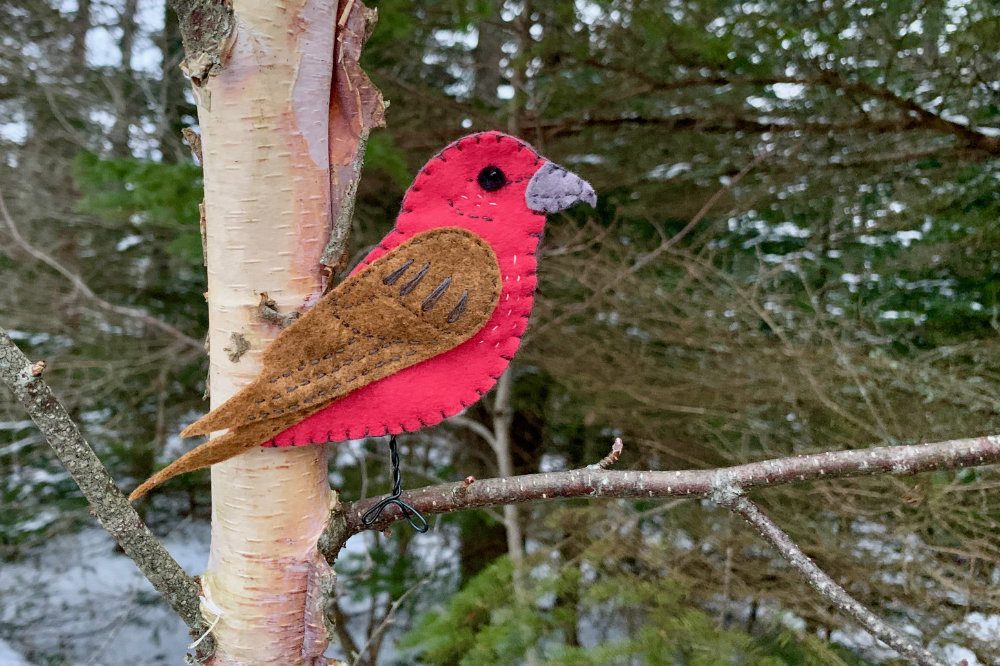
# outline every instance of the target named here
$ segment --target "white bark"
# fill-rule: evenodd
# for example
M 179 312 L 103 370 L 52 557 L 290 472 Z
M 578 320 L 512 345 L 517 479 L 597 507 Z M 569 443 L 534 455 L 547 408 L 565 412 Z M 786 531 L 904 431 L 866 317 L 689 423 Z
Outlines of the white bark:
M 254 378 L 260 368 L 260 352 L 280 331 L 256 316 L 261 294 L 266 293 L 285 312 L 303 307 L 320 292 L 319 258 L 326 240 L 331 210 L 328 111 L 333 62 L 336 3 L 329 0 L 234 0 L 236 24 L 224 66 L 197 89 L 205 179 L 211 399 L 216 408 Z M 323 446 L 255 450 L 212 467 L 212 543 L 208 566 L 203 578 L 204 595 L 223 613 L 213 632 L 218 647 L 213 664 L 298 664 L 327 663 L 321 656 L 327 643 L 316 588 L 330 573 L 315 544 L 325 524 L 330 498 Z M 244 337 L 251 349 L 234 362 L 230 357 L 234 336 Z M 208 621 L 216 620 L 216 613 L 202 605 Z

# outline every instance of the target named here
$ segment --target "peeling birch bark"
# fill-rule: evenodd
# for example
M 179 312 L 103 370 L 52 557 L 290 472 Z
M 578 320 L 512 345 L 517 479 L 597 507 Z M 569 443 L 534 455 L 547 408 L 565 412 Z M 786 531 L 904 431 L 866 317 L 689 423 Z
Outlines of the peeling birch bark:
M 331 131 L 330 146 L 331 211 L 332 225 L 321 259 L 325 272 L 325 290 L 333 286 L 333 276 L 346 267 L 349 255 L 348 240 L 357 189 L 360 178 L 369 133 L 372 128 L 384 126 L 385 103 L 380 92 L 372 83 L 359 64 L 362 49 L 377 20 L 377 12 L 351 0 L 340 0 L 338 11 L 338 33 L 334 52 L 335 74 L 330 100 L 329 114 Z
M 187 68 L 193 75 L 200 122 L 205 185 L 206 259 L 208 270 L 210 389 L 213 407 L 221 404 L 254 378 L 261 367 L 261 352 L 281 329 L 259 318 L 258 305 L 264 292 L 284 312 L 305 308 L 320 295 L 322 276 L 320 259 L 332 226 L 331 137 L 357 151 L 359 131 L 370 124 L 331 125 L 342 117 L 331 113 L 331 91 L 335 89 L 335 53 L 339 54 L 336 32 L 341 13 L 335 0 L 235 0 L 232 4 L 232 29 L 202 55 L 188 51 Z M 326 664 L 327 630 L 323 617 L 324 597 L 332 588 L 332 572 L 315 547 L 331 506 L 324 447 L 318 445 L 285 449 L 257 449 L 212 467 L 212 545 L 207 569 L 202 579 L 207 600 L 201 609 L 210 622 L 222 611 L 213 633 L 218 647 L 212 664 Z M 238 355 L 226 353 L 234 335 L 249 343 L 249 349 Z M 345 20 L 365 9 L 361 2 L 345 3 Z M 208 26 L 187 26 L 205 32 Z

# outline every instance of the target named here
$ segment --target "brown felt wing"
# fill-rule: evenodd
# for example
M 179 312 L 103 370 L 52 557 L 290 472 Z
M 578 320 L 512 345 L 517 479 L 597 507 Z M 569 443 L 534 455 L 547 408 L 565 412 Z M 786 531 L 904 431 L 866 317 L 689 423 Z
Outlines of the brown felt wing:
M 471 338 L 488 321 L 499 300 L 501 285 L 500 269 L 492 248 L 473 232 L 459 228 L 448 227 L 422 232 L 378 259 L 324 296 L 313 308 L 281 333 L 264 352 L 262 372 L 254 382 L 180 434 L 184 437 L 255 424 L 254 433 L 269 432 L 256 443 L 262 443 L 340 397 L 370 383 L 446 351 Z M 271 422 L 271 428 L 264 428 L 261 422 Z

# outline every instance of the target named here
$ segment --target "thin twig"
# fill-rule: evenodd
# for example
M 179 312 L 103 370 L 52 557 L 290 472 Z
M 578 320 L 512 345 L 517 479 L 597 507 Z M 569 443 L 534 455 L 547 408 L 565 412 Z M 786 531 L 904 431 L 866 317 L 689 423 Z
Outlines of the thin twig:
M 681 230 L 668 239 L 663 240 L 660 245 L 648 254 L 640 258 L 627 270 L 631 273 L 636 273 L 643 267 L 674 246 L 681 240 L 698 224 L 703 220 L 723 195 L 727 193 L 758 165 L 776 152 L 772 150 L 759 153 L 736 174 L 715 191 L 697 212 Z
M 359 666 L 362 656 L 369 651 L 372 646 L 376 641 L 380 640 L 385 631 L 395 622 L 395 615 L 403 601 L 417 589 L 427 583 L 431 579 L 425 578 L 417 582 L 401 594 L 391 605 L 379 624 L 371 634 L 368 639 L 365 645 L 360 652 L 356 653 L 352 661 L 351 666 Z
M 466 428 L 478 435 L 486 442 L 495 453 L 497 446 L 496 438 L 492 430 L 481 423 L 465 416 L 458 415 L 450 418 L 445 422 L 450 424 Z
M 199 608 L 199 584 L 185 572 L 150 531 L 115 483 L 73 421 L 45 382 L 33 372 L 34 365 L 15 344 L 4 329 L 0 326 L 0 379 L 13 393 L 42 433 L 83 494 L 101 525 L 114 539 L 171 607 L 194 632 L 202 633 L 205 629 Z M 203 645 L 204 654 L 211 654 L 212 647 Z
M 757 166 L 776 153 L 776 149 L 758 153 L 738 172 L 714 192 L 679 232 L 670 237 L 662 236 L 661 243 L 647 254 L 641 256 L 631 265 L 623 268 L 599 287 L 584 301 L 542 324 L 540 328 L 535 330 L 535 335 L 554 327 L 558 327 L 561 323 L 575 312 L 584 311 L 595 303 L 598 299 L 618 286 L 627 276 L 632 275 L 671 249 L 702 221 L 723 196 L 730 191 Z
M 757 505 L 739 492 L 719 502 L 740 515 L 791 564 L 801 573 L 809 584 L 822 596 L 833 603 L 843 612 L 857 620 L 865 629 L 915 664 L 922 666 L 945 666 L 945 664 L 914 640 L 877 616 L 852 597 L 804 553 L 785 532 L 772 521 Z
M 136 319 L 148 325 L 159 329 L 169 334 L 188 346 L 205 353 L 205 348 L 202 342 L 185 334 L 173 326 L 154 317 L 142 309 L 112 304 L 99 296 L 77 275 L 62 265 L 52 256 L 28 242 L 21 234 L 6 205 L 2 189 L 0 187 L 0 216 L 13 240 L 23 251 L 51 268 L 67 279 L 76 290 L 104 310 L 126 317 Z

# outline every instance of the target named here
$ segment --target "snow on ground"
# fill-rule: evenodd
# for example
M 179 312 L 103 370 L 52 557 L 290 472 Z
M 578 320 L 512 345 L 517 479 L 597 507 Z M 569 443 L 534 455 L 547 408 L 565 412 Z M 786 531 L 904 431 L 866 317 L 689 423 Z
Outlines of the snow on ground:
M 131 560 L 116 550 L 110 537 L 101 528 L 89 527 L 76 534 L 58 536 L 38 548 L 20 562 L 0 564 L 0 666 L 26 666 L 43 663 L 63 663 L 78 666 L 153 666 L 181 664 L 191 638 L 184 623 L 165 605 Z M 160 540 L 189 575 L 201 574 L 208 559 L 210 529 L 207 523 L 186 521 Z M 365 645 L 368 602 L 343 597 L 341 603 L 350 620 L 347 627 L 359 645 Z M 349 540 L 342 556 L 365 554 L 372 538 L 355 537 Z M 391 644 L 400 631 L 396 626 L 388 630 L 389 639 L 382 649 L 381 661 L 398 655 Z M 441 539 L 427 535 L 428 543 L 436 543 Z M 338 647 L 333 645 L 328 653 L 337 654 Z
M 92 527 L 75 534 L 53 538 L 20 562 L 0 565 L 0 666 L 26 666 L 43 663 L 64 663 L 76 666 L 156 666 L 180 663 L 191 639 L 185 626 L 163 602 L 129 559 L 115 550 L 112 540 L 100 528 Z M 161 541 L 190 575 L 202 572 L 208 557 L 209 525 L 198 522 L 182 522 Z M 349 619 L 348 628 L 358 645 L 365 645 L 369 600 L 343 595 L 339 601 Z M 831 638 L 874 658 L 888 658 L 892 653 L 866 633 L 855 628 L 835 631 Z M 444 534 L 436 530 L 423 537 L 424 571 L 441 572 L 444 558 L 455 557 Z M 972 613 L 961 628 L 986 637 L 994 635 L 1000 625 L 1000 616 L 984 616 Z M 950 664 L 966 659 L 969 666 L 981 666 L 972 653 L 954 644 L 935 645 L 935 650 Z M 373 546 L 371 533 L 350 539 L 341 560 L 354 556 L 363 556 Z M 401 656 L 392 645 L 406 623 L 390 627 L 379 662 L 392 663 Z M 342 657 L 334 644 L 327 655 Z
M 21 655 L 17 652 L 7 643 L 0 639 L 0 666 L 30 666 L 29 662 L 25 661 Z
M 176 664 L 182 660 L 185 647 L 190 641 L 186 626 L 165 604 L 129 559 L 115 550 L 111 538 L 97 527 L 53 539 L 19 563 L 1 565 L 0 571 L 0 639 L 5 639 L 13 657 L 8 657 L 0 642 L 0 666 L 19 666 L 23 663 L 66 663 L 84 666 L 118 666 Z M 193 574 L 203 571 L 208 553 L 208 525 L 203 523 L 183 523 L 163 539 L 165 546 L 184 569 Z

